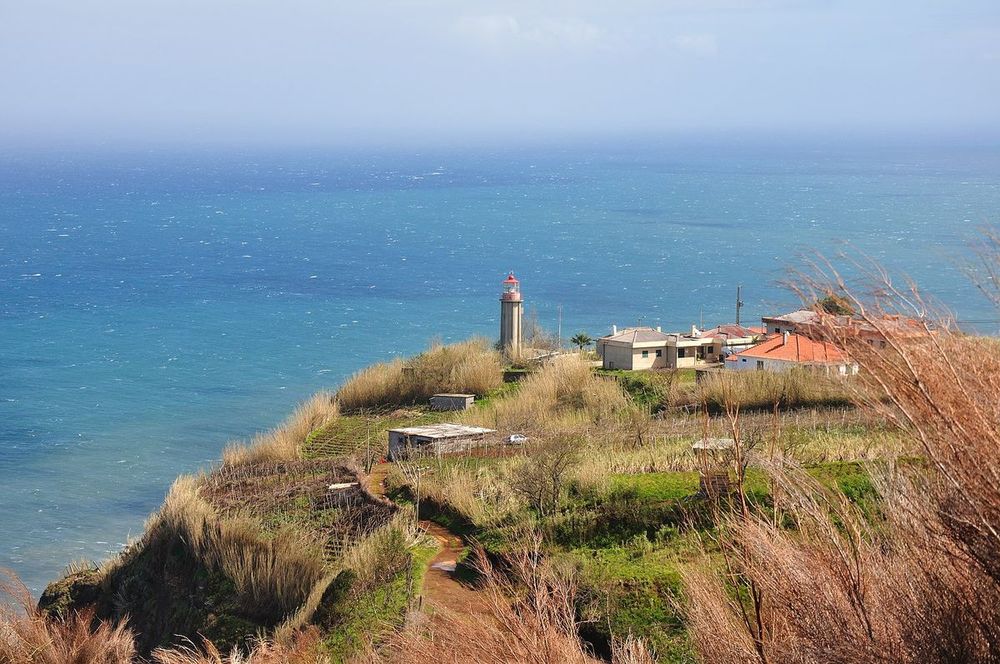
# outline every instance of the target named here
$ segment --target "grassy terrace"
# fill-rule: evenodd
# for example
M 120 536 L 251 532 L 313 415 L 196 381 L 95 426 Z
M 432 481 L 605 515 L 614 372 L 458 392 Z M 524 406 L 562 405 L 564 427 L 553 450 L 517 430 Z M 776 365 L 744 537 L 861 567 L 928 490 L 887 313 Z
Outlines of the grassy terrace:
M 411 410 L 397 410 L 386 414 L 360 415 L 345 415 L 337 418 L 325 426 L 310 433 L 303 444 L 303 454 L 305 458 L 316 459 L 351 458 L 362 459 L 369 449 L 377 460 L 387 452 L 387 433 L 390 429 L 436 423 L 445 420 L 445 414 L 434 412 L 426 412 Z
M 487 501 L 497 477 L 516 470 L 516 459 L 469 457 L 427 462 L 422 480 L 426 515 L 477 540 L 498 556 L 510 542 L 510 533 L 527 522 L 544 532 L 548 554 L 555 565 L 575 578 L 579 591 L 578 616 L 582 623 L 581 634 L 600 652 L 608 652 L 612 634 L 635 634 L 652 646 L 663 662 L 695 661 L 676 602 L 681 598 L 681 569 L 713 550 L 711 505 L 698 495 L 699 483 L 697 471 L 676 471 L 611 475 L 605 487 L 598 490 L 569 481 L 557 513 L 542 517 L 530 509 L 495 515 L 464 497 L 457 478 L 476 478 Z M 807 473 L 831 490 L 838 490 L 859 501 L 870 500 L 875 492 L 861 463 L 830 462 L 809 466 Z M 770 501 L 770 486 L 762 471 L 750 471 L 747 490 L 754 501 L 766 508 Z M 413 497 L 405 479 L 397 475 L 395 488 L 398 496 Z

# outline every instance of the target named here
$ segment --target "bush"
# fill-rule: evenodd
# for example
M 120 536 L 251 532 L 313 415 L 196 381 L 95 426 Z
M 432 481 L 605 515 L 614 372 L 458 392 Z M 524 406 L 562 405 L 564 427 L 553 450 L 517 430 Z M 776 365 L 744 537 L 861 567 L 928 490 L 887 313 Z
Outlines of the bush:
M 516 472 L 511 483 L 514 490 L 524 498 L 533 509 L 542 517 L 552 514 L 558 511 L 570 472 L 579 461 L 580 449 L 580 441 L 572 437 L 559 437 L 536 445 L 531 454 Z

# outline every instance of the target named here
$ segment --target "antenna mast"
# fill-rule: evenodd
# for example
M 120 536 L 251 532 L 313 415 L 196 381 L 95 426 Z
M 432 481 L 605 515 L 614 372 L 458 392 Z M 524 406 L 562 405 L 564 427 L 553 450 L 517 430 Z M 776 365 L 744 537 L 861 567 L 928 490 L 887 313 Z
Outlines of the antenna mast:
M 562 347 L 562 336 L 561 332 L 562 326 L 562 311 L 563 307 L 560 303 L 557 307 L 558 316 L 557 333 L 558 345 L 561 350 Z
M 740 311 L 744 304 L 741 298 L 741 285 L 737 285 L 736 311 L 736 320 L 735 322 L 738 327 L 740 324 Z

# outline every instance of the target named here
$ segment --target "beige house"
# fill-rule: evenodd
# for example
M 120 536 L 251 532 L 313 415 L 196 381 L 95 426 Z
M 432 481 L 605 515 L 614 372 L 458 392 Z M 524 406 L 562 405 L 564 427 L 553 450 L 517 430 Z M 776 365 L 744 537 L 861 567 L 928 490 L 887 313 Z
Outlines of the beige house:
M 612 333 L 597 340 L 595 349 L 602 360 L 602 368 L 612 370 L 632 370 L 693 368 L 721 362 L 724 342 L 721 338 L 702 337 L 694 327 L 691 334 L 663 333 L 659 328 L 643 327 L 626 328 L 620 331 L 613 326 Z

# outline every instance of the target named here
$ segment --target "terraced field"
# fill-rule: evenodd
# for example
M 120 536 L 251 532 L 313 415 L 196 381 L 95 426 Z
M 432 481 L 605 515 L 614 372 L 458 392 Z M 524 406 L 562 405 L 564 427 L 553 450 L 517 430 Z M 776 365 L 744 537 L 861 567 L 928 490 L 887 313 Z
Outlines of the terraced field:
M 431 424 L 445 421 L 451 413 L 409 410 L 399 410 L 384 414 L 340 416 L 328 425 L 312 432 L 306 439 L 303 449 L 304 457 L 308 459 L 352 459 L 360 461 L 370 454 L 373 459 L 377 460 L 385 456 L 388 450 L 388 430 L 395 428 Z

